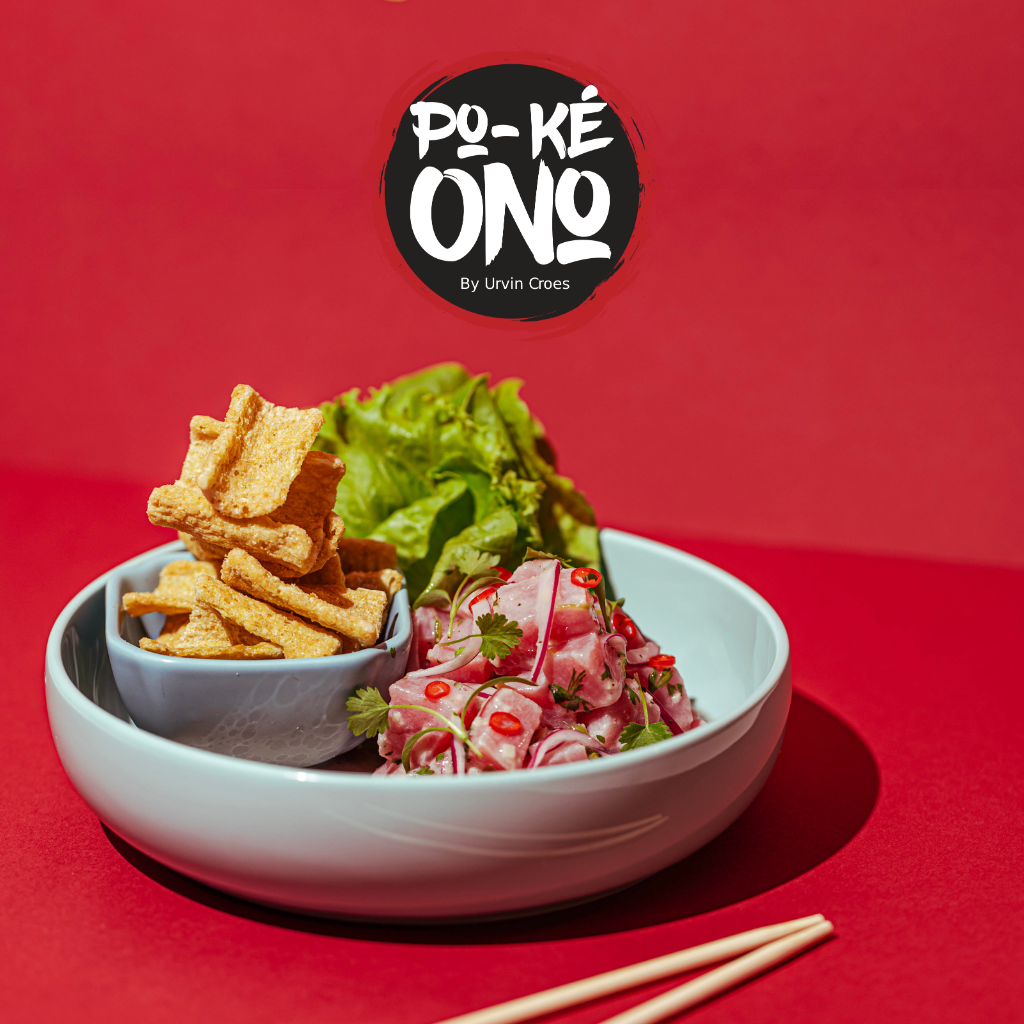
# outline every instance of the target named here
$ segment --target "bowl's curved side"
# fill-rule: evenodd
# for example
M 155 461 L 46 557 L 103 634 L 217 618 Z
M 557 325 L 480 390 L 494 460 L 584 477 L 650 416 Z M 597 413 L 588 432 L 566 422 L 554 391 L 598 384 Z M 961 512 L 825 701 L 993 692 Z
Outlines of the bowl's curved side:
M 371 918 L 418 919 L 504 913 L 585 898 L 641 879 L 680 859 L 714 837 L 740 814 L 763 784 L 780 744 L 790 700 L 788 643 L 780 624 L 771 672 L 740 706 L 705 729 L 619 757 L 537 771 L 440 779 L 401 779 L 294 770 L 219 756 L 146 733 L 102 710 L 77 689 L 65 671 L 59 651 L 70 621 L 103 588 L 103 577 L 80 594 L 58 618 L 48 644 L 46 664 L 47 703 L 57 750 L 74 785 L 104 822 L 138 848 L 172 868 L 239 896 L 316 913 Z M 732 577 L 700 567 L 704 578 Z
M 698 849 L 736 819 L 758 792 L 778 751 L 789 702 L 789 673 L 760 707 L 751 726 L 732 744 L 698 766 L 645 779 L 625 761 L 621 770 L 582 792 L 553 770 L 501 789 L 412 783 L 381 796 L 378 779 L 291 771 L 218 757 L 134 730 L 65 688 L 48 663 L 47 682 L 50 718 L 59 754 L 74 785 L 104 822 L 139 849 L 180 872 L 245 898 L 321 914 L 404 919 L 496 914 L 582 898 L 642 879 Z

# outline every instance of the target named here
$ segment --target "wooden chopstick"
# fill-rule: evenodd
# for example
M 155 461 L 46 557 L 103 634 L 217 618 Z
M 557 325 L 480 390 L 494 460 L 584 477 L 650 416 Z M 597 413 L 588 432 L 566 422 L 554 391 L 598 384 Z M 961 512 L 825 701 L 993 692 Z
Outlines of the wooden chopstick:
M 725 960 L 791 934 L 804 931 L 825 921 L 823 914 L 816 915 L 755 929 L 516 999 L 442 1021 L 437 1024 L 512 1024 L 649 982 Z
M 654 1024 L 710 998 L 790 958 L 805 949 L 821 941 L 834 930 L 831 921 L 825 921 L 770 943 L 631 1009 L 606 1020 L 602 1024 Z

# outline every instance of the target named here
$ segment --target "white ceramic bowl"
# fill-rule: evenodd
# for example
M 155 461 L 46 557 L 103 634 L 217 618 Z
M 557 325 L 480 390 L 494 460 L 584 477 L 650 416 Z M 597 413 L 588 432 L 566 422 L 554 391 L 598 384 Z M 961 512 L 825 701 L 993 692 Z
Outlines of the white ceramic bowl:
M 74 785 L 107 826 L 145 853 L 182 873 L 243 898 L 317 914 L 379 919 L 418 920 L 515 913 L 585 899 L 635 882 L 688 855 L 720 833 L 748 806 L 763 784 L 780 748 L 791 695 L 788 637 L 778 616 L 759 595 L 723 571 L 680 551 L 621 532 L 604 530 L 602 544 L 610 577 L 637 622 L 673 654 L 708 725 L 658 744 L 604 759 L 525 771 L 468 776 L 390 777 L 285 768 L 227 757 L 164 739 L 131 725 L 112 682 L 103 634 L 105 576 L 87 587 L 64 609 L 51 631 L 46 658 L 46 690 L 50 722 L 59 755 Z
M 137 644 L 149 626 L 155 636 L 164 616 L 128 617 L 122 610 L 122 596 L 129 591 L 151 592 L 158 583 L 160 569 L 173 560 L 191 557 L 180 542 L 174 542 L 113 569 L 106 577 L 106 648 L 117 689 L 133 721 L 148 732 L 217 753 L 291 767 L 307 767 L 330 759 L 359 744 L 348 728 L 346 700 L 361 686 L 375 686 L 386 694 L 392 682 L 404 675 L 412 633 L 407 590 L 401 590 L 393 601 L 383 633 L 387 639 L 372 648 L 331 657 L 237 661 L 176 658 L 142 650 Z

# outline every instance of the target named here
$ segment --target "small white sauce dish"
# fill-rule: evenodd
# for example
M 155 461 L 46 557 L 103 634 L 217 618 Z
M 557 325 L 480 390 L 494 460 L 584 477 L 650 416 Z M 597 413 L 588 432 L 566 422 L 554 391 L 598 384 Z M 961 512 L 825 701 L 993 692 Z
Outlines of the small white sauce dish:
M 143 635 L 157 636 L 164 617 L 156 613 L 137 619 L 123 613 L 122 598 L 126 592 L 154 590 L 162 568 L 173 560 L 192 558 L 178 541 L 116 567 L 105 579 L 106 648 L 117 689 L 135 725 L 157 735 L 215 753 L 291 767 L 306 767 L 326 761 L 359 744 L 348 728 L 346 700 L 361 686 L 375 686 L 386 694 L 392 682 L 404 675 L 411 638 L 411 623 L 407 590 L 402 589 L 393 601 L 382 634 L 385 639 L 374 648 L 330 657 L 249 661 L 224 661 L 163 656 L 140 649 L 138 642 Z
M 601 759 L 520 771 L 458 776 L 385 776 L 278 766 L 227 756 L 165 738 L 132 724 L 114 684 L 104 632 L 104 576 L 87 587 L 62 612 L 51 631 L 46 654 L 46 700 L 57 751 L 72 782 L 105 824 L 135 847 L 173 869 L 240 897 L 313 914 L 394 921 L 514 914 L 587 899 L 640 880 L 683 858 L 718 835 L 741 814 L 762 787 L 780 749 L 791 697 L 789 642 L 780 618 L 760 596 L 730 575 L 678 550 L 618 531 L 604 530 L 601 541 L 611 581 L 640 627 L 674 655 L 706 725 L 661 743 Z

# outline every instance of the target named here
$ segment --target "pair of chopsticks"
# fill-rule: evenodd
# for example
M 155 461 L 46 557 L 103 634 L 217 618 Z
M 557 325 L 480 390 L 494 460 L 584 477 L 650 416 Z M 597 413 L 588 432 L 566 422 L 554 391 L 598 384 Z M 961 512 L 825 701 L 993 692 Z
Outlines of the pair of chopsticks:
M 650 982 L 726 960 L 730 961 L 642 1004 L 606 1020 L 603 1024 L 653 1024 L 721 993 L 765 971 L 816 944 L 834 931 L 833 924 L 819 913 L 808 917 L 755 929 L 489 1007 L 443 1021 L 438 1024 L 513 1024 Z

